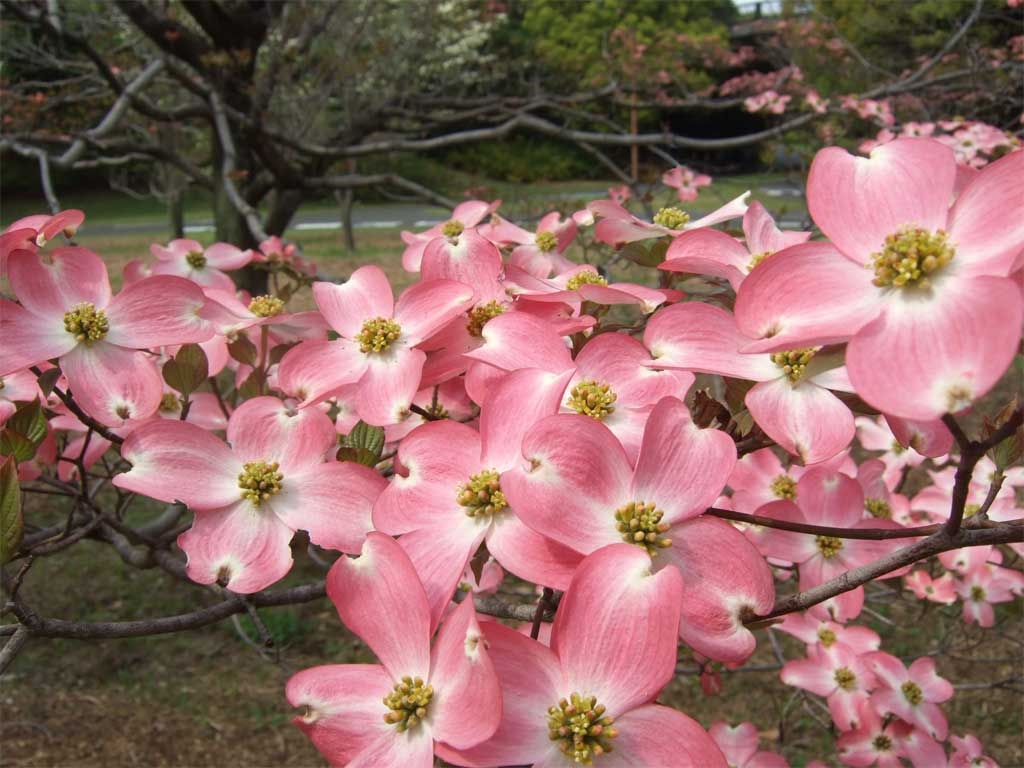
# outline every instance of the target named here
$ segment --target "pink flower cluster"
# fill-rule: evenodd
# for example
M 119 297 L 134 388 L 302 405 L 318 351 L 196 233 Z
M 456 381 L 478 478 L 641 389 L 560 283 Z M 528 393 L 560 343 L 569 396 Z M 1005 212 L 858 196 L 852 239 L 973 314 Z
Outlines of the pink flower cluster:
M 862 158 L 829 147 L 814 159 L 807 188 L 809 212 L 825 239 L 779 229 L 766 208 L 741 196 L 701 218 L 669 205 L 647 220 L 608 199 L 565 218 L 553 212 L 528 229 L 495 215 L 499 203 L 469 201 L 427 232 L 403 234 L 402 266 L 417 279 L 397 295 L 381 267 L 361 266 L 342 283 L 312 282 L 313 312 L 289 312 L 285 302 L 313 273 L 294 250 L 274 240 L 255 253 L 182 239 L 152 249 L 155 265 L 133 264 L 116 296 L 100 256 L 75 245 L 39 251 L 53 236 L 82 222 L 73 214 L 24 220 L 1 235 L 13 300 L 0 299 L 0 418 L 11 418 L 25 401 L 39 400 L 50 414 L 47 440 L 24 465 L 23 479 L 63 460 L 65 477 L 90 469 L 115 443 L 130 468 L 112 478 L 117 489 L 189 506 L 194 523 L 178 540 L 191 579 L 244 594 L 262 590 L 289 573 L 295 531 L 337 556 L 326 582 L 341 620 L 373 650 L 381 664 L 336 665 L 299 672 L 287 686 L 299 725 L 332 763 L 431 766 L 435 756 L 455 765 L 785 765 L 779 756 L 759 752 L 749 724 L 704 730 L 688 716 L 656 702 L 675 672 L 679 643 L 701 664 L 739 666 L 756 650 L 752 623 L 773 613 L 776 578 L 808 591 L 907 544 L 899 530 L 947 518 L 955 468 L 938 463 L 953 447 L 941 417 L 970 408 L 995 386 L 1014 360 L 1024 319 L 1024 152 L 1012 152 L 960 183 L 954 152 L 942 142 L 896 139 Z M 835 595 L 779 627 L 808 642 L 808 659 L 787 663 L 782 679 L 828 698 L 843 760 L 854 766 L 944 757 L 945 719 L 938 707 L 952 692 L 927 658 L 905 668 L 864 631 L 848 625 L 862 610 L 865 592 L 859 587 Z M 991 547 L 945 555 L 949 577 L 894 571 L 926 599 L 949 603 L 950 591 L 963 597 L 968 620 L 991 624 L 992 604 L 1020 593 L 1022 585 Z M 473 592 L 494 591 L 503 573 L 561 596 L 553 624 L 537 621 L 531 635 L 476 615 Z M 595 264 L 572 261 L 569 247 L 589 236 L 590 244 L 660 271 L 656 287 L 614 280 Z M 293 283 L 256 298 L 236 292 L 225 273 L 255 259 Z M 1008 470 L 1007 492 L 990 501 L 982 476 L 967 501 L 995 521 L 1019 517 L 1010 489 L 1022 479 Z M 932 483 L 909 499 L 899 491 L 903 474 L 929 458 Z M 710 180 L 679 167 L 665 175 L 684 201 Z M 897 531 L 878 540 L 794 532 L 808 524 L 843 531 Z M 884 415 L 859 424 L 862 447 L 883 453 L 857 464 L 850 449 L 859 426 L 853 410 Z M 782 526 L 734 524 L 717 512 L 752 513 Z M 954 743 L 955 755 L 981 755 L 970 737 Z M 734 221 L 744 236 L 711 228 Z

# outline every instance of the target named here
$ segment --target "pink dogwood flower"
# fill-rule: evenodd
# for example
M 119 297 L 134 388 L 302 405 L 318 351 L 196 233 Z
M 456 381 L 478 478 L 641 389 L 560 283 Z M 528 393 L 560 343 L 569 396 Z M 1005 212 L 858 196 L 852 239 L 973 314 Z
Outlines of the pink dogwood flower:
M 709 734 L 722 751 L 730 768 L 788 768 L 788 762 L 780 755 L 771 752 L 758 750 L 758 732 L 754 723 L 744 722 L 732 727 L 722 720 L 713 724 L 709 729 Z
M 526 464 L 502 475 L 502 490 L 527 526 L 584 555 L 613 542 L 628 541 L 656 556 L 657 566 L 678 565 L 688 589 L 679 635 L 694 649 L 716 660 L 740 662 L 753 652 L 756 640 L 743 623 L 745 615 L 767 613 L 775 596 L 769 567 L 739 531 L 720 520 L 700 515 L 719 496 L 736 458 L 734 443 L 724 432 L 696 427 L 682 401 L 667 396 L 656 405 L 649 416 L 635 470 L 620 443 L 605 425 L 581 414 L 551 416 L 541 421 L 527 433 L 521 445 Z M 722 552 L 729 551 L 729 569 L 722 568 Z
M 631 214 L 619 204 L 610 200 L 600 200 L 589 203 L 587 207 L 593 215 L 601 217 L 595 227 L 595 238 L 618 249 L 628 243 L 667 236 L 676 237 L 684 231 L 706 227 L 743 216 L 747 209 L 746 199 L 750 192 L 746 192 L 713 212 L 692 222 L 689 214 L 676 207 L 661 208 L 649 223 Z
M 98 255 L 80 246 L 54 249 L 49 262 L 36 252 L 22 250 L 11 252 L 8 263 L 10 284 L 20 305 L 0 298 L 0 375 L 6 375 L 57 357 L 78 403 L 93 417 L 111 426 L 152 415 L 161 403 L 162 383 L 153 361 L 142 351 L 156 346 L 205 341 L 214 332 L 202 315 L 206 299 L 198 285 L 178 277 L 160 276 L 133 283 L 112 298 L 106 266 Z
M 501 199 L 490 203 L 478 200 L 472 200 L 461 203 L 453 209 L 451 218 L 420 233 L 401 231 L 401 238 L 407 247 L 402 255 L 402 265 L 408 272 L 420 272 L 424 250 L 431 241 L 445 234 L 446 226 L 448 232 L 462 231 L 474 228 L 501 205 Z
M 808 243 L 783 250 L 748 277 L 738 293 L 735 312 L 740 330 L 755 341 L 743 351 L 778 351 L 847 341 L 846 363 L 852 385 L 865 401 L 887 414 L 925 421 L 962 410 L 993 387 L 1012 359 L 1020 339 L 1024 299 L 1008 275 L 1024 244 L 1024 218 L 1016 214 L 1024 189 L 1024 152 L 1016 151 L 985 168 L 959 195 L 951 209 L 957 166 L 950 150 L 932 139 L 898 139 L 875 149 L 869 158 L 857 158 L 834 146 L 820 151 L 813 162 L 808 183 L 808 205 L 813 218 L 832 243 Z
M 954 692 L 951 684 L 936 674 L 934 658 L 926 657 L 915 660 L 908 670 L 899 659 L 885 652 L 878 651 L 863 657 L 876 676 L 880 687 L 872 693 L 871 703 L 876 713 L 882 716 L 890 713 L 913 725 L 920 727 L 933 738 L 941 741 L 945 740 L 947 733 L 947 720 L 938 705 L 952 697 Z
M 786 662 L 780 674 L 782 682 L 827 698 L 827 702 L 833 721 L 841 731 L 850 731 L 861 726 L 861 705 L 868 702 L 870 692 L 876 684 L 875 677 L 860 655 L 848 646 L 838 643 L 826 648 L 819 645 L 810 651 L 807 658 Z
M 553 271 L 560 273 L 577 266 L 563 255 L 578 235 L 578 224 L 571 218 L 562 221 L 560 213 L 555 211 L 546 215 L 538 222 L 536 232 L 532 233 L 504 219 L 500 219 L 490 225 L 481 228 L 481 233 L 497 245 L 515 244 L 507 262 L 538 278 L 548 278 Z
M 334 341 L 307 341 L 290 350 L 282 359 L 279 370 L 279 383 L 285 392 L 301 400 L 304 407 L 326 399 L 344 385 L 357 383 L 356 408 L 361 418 L 368 423 L 386 425 L 401 421 L 419 387 L 426 354 L 416 346 L 470 306 L 474 291 L 466 285 L 450 280 L 427 280 L 407 288 L 395 303 L 389 281 L 380 267 L 369 265 L 356 270 L 343 286 L 320 282 L 313 286 L 314 298 L 328 324 L 342 337 Z
M 491 652 L 476 617 L 471 594 L 448 616 L 431 645 L 434 626 L 418 575 L 400 546 L 392 538 L 371 531 L 356 558 L 341 557 L 332 567 L 327 578 L 327 592 L 343 623 L 372 649 L 381 664 L 322 665 L 298 672 L 287 681 L 286 696 L 292 706 L 306 709 L 293 721 L 333 765 L 430 768 L 444 746 L 467 750 L 493 735 L 502 717 L 502 700 Z
M 177 540 L 188 557 L 187 574 L 198 583 L 225 581 L 228 588 L 239 593 L 256 592 L 283 577 L 293 565 L 289 544 L 296 529 L 308 530 L 312 543 L 346 552 L 358 552 L 366 532 L 372 530 L 371 509 L 387 481 L 364 465 L 330 460 L 337 445 L 335 428 L 327 415 L 314 408 L 294 411 L 274 397 L 256 397 L 235 409 L 226 428 L 228 444 L 197 426 L 186 422 L 157 419 L 137 427 L 121 446 L 122 457 L 133 465 L 130 471 L 114 477 L 115 486 L 167 502 L 182 501 L 195 512 L 194 526 Z
M 85 215 L 81 210 L 69 209 L 55 215 L 41 214 L 27 216 L 15 221 L 0 233 L 0 277 L 6 276 L 8 254 L 15 250 L 25 250 L 34 251 L 43 247 L 60 233 L 69 238 L 73 236 L 84 221 Z
M 998 764 L 990 757 L 984 755 L 984 749 L 979 739 L 972 734 L 966 734 L 962 737 L 951 735 L 950 740 L 955 752 L 950 756 L 949 768 L 999 768 Z
M 696 173 L 691 169 L 685 166 L 678 166 L 663 173 L 662 178 L 662 183 L 676 190 L 679 200 L 683 202 L 695 201 L 698 197 L 700 188 L 710 185 L 712 180 L 709 175 Z
M 583 561 L 561 601 L 552 631 L 551 648 L 492 621 L 482 625 L 502 688 L 504 717 L 492 738 L 471 749 L 438 749 L 441 758 L 456 765 L 483 768 L 530 764 L 538 768 L 555 768 L 569 764 L 672 766 L 679 768 L 726 768 L 726 761 L 710 737 L 694 720 L 673 709 L 651 703 L 673 674 L 676 656 L 676 635 L 683 589 L 678 572 L 670 567 L 652 574 L 651 560 L 642 550 L 621 543 L 598 550 Z
M 240 249 L 228 243 L 217 243 L 205 248 L 195 240 L 187 239 L 174 239 L 166 247 L 155 244 L 151 246 L 150 251 L 157 261 L 152 268 L 152 275 L 174 275 L 186 278 L 204 287 L 232 293 L 236 290 L 232 280 L 225 272 L 238 269 L 253 261 L 253 251 Z

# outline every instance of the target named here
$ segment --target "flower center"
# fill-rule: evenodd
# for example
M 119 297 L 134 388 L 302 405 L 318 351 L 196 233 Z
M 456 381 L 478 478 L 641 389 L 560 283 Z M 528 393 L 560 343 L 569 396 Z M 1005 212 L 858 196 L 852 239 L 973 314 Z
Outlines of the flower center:
M 911 705 L 916 706 L 920 704 L 923 700 L 923 694 L 920 688 L 915 682 L 908 680 L 901 685 L 901 690 L 905 698 Z
M 676 207 L 664 207 L 659 210 L 653 218 L 653 223 L 667 228 L 673 230 L 677 230 L 683 227 L 689 222 L 690 218 L 688 214 Z
M 452 238 L 456 238 L 464 232 L 465 228 L 464 224 L 458 220 L 452 219 L 445 223 L 442 228 L 442 232 L 445 237 Z
M 797 482 L 792 478 L 786 474 L 778 475 L 771 483 L 770 489 L 777 498 L 783 499 L 794 500 L 797 496 Z
M 759 264 L 775 253 L 771 251 L 766 251 L 752 255 L 748 265 L 748 273 L 754 270 Z
M 558 743 L 559 750 L 574 762 L 583 765 L 592 765 L 594 757 L 609 752 L 613 749 L 611 742 L 619 733 L 612 726 L 613 718 L 604 716 L 606 708 L 597 702 L 594 696 L 585 697 L 573 692 L 568 700 L 562 699 L 548 710 L 548 724 L 550 740 Z
M 774 353 L 770 355 L 771 359 L 793 383 L 798 383 L 805 374 L 807 365 L 813 358 L 817 350 L 813 348 L 807 348 Z
M 492 301 L 475 306 L 468 314 L 468 321 L 466 327 L 468 333 L 475 338 L 482 338 L 482 328 L 489 320 L 502 314 L 505 312 L 505 307 L 496 301 Z
M 655 556 L 659 548 L 667 548 L 672 544 L 671 539 L 661 536 L 672 526 L 661 522 L 664 512 L 656 508 L 656 504 L 637 501 L 626 504 L 615 512 L 616 530 L 620 532 L 624 541 L 644 547 L 651 556 Z
M 195 252 L 189 252 L 186 256 L 187 263 L 194 269 L 201 269 L 205 267 L 207 263 L 207 259 L 203 253 L 193 251 Z
M 882 752 L 891 750 L 892 746 L 892 740 L 887 736 L 883 734 L 880 734 L 875 737 L 872 743 L 873 746 L 876 751 Z
M 890 449 L 893 453 L 897 455 L 901 454 L 907 450 L 899 441 L 894 439 Z
M 840 667 L 834 671 L 834 679 L 841 690 L 850 691 L 856 689 L 856 676 L 848 667 Z
M 978 585 L 976 585 L 971 587 L 970 596 L 971 600 L 977 602 L 984 602 L 986 599 L 986 592 L 984 588 Z
M 427 684 L 419 677 L 413 678 L 406 675 L 382 701 L 390 711 L 384 714 L 384 721 L 389 724 L 395 725 L 398 732 L 403 732 L 418 725 L 427 715 L 429 705 L 434 692 L 432 686 Z
M 887 236 L 882 252 L 871 254 L 875 274 L 874 285 L 881 287 L 889 286 L 901 288 L 910 287 L 925 289 L 930 288 L 930 275 L 944 267 L 954 258 L 955 250 L 948 240 L 947 233 L 943 230 L 931 232 L 919 227 L 906 226 Z
M 824 536 L 815 536 L 817 546 L 822 556 L 827 559 L 835 557 L 844 547 L 842 540 L 836 537 Z
M 261 295 L 252 299 L 248 307 L 251 312 L 260 317 L 272 317 L 281 314 L 284 308 L 284 302 L 279 298 L 268 295 Z
M 820 628 L 817 633 L 820 644 L 826 648 L 830 647 L 837 641 L 837 637 L 834 631 L 828 628 Z
M 64 314 L 64 324 L 65 330 L 72 334 L 78 342 L 89 343 L 103 339 L 109 331 L 109 324 L 104 311 L 98 310 L 91 302 L 83 302 L 74 305 Z
M 178 396 L 172 393 L 166 391 L 162 396 L 159 408 L 159 412 L 170 413 L 175 413 L 179 412 L 181 408 L 181 404 Z
M 466 484 L 459 486 L 457 500 L 468 517 L 491 517 L 508 507 L 508 502 L 500 486 L 499 473 L 493 469 L 483 471 L 472 476 Z
M 613 403 L 617 400 L 617 396 L 608 383 L 600 383 L 592 379 L 588 379 L 580 382 L 572 388 L 568 402 L 568 406 L 581 414 L 589 416 L 599 421 L 603 420 L 615 410 Z
M 279 492 L 282 487 L 283 476 L 279 471 L 279 462 L 270 463 L 261 460 L 243 463 L 243 470 L 238 476 L 238 484 L 241 491 L 241 497 L 249 500 L 257 506 Z
M 891 507 L 885 499 L 875 498 L 865 498 L 865 508 L 874 518 L 891 519 L 892 515 Z
M 558 239 L 556 235 L 549 231 L 541 231 L 536 234 L 535 243 L 539 250 L 546 253 L 554 250 L 558 244 Z
M 586 270 L 578 273 L 569 278 L 566 284 L 566 290 L 576 290 L 582 285 L 588 284 L 597 285 L 608 285 L 607 280 L 597 272 Z
M 380 353 L 385 351 L 400 337 L 401 331 L 400 325 L 391 318 L 378 317 L 365 321 L 356 339 L 360 344 L 361 351 L 365 353 Z

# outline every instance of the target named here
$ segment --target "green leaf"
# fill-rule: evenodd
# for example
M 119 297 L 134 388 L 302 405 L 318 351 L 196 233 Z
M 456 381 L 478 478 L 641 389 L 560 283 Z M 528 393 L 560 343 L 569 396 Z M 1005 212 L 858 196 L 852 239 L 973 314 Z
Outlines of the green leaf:
M 259 396 L 261 389 L 265 389 L 266 380 L 265 373 L 259 369 L 254 369 L 252 372 L 238 389 L 239 395 L 244 399 L 249 399 Z
M 240 334 L 235 340 L 228 345 L 228 350 L 231 357 L 237 361 L 250 366 L 255 366 L 257 361 L 257 349 L 255 345 L 246 335 Z
M 181 347 L 173 359 L 165 363 L 163 367 L 163 377 L 168 386 L 186 397 L 193 392 L 206 381 L 209 374 L 208 360 L 204 351 L 198 344 L 186 344 Z
M 12 459 L 8 458 L 0 460 L 0 505 L 0 564 L 8 562 L 21 545 L 23 530 L 23 523 L 21 503 L 21 495 L 18 479 L 16 462 Z
M 297 346 L 298 342 L 283 344 L 279 344 L 271 349 L 269 355 L 269 365 L 273 365 L 278 364 L 286 353 L 295 346 Z
M 372 468 L 379 462 L 384 447 L 385 433 L 383 428 L 366 424 L 360 420 L 352 429 L 348 435 L 343 436 L 340 440 L 341 446 L 338 451 L 337 456 L 338 460 L 356 462 Z
M 5 427 L 18 433 L 27 439 L 37 448 L 47 434 L 47 421 L 41 405 L 37 399 L 31 402 L 21 405 L 14 414 L 8 420 Z
M 36 451 L 36 447 L 30 440 L 20 433 L 10 429 L 5 428 L 0 433 L 0 456 L 6 456 L 13 457 L 16 461 L 21 462 L 27 461 L 33 458 Z
M 482 542 L 476 553 L 470 561 L 469 565 L 478 585 L 480 584 L 484 567 L 490 558 L 490 555 L 485 542 Z
M 62 373 L 59 368 L 54 367 L 43 372 L 37 379 L 38 385 L 42 392 L 44 397 L 49 397 Z

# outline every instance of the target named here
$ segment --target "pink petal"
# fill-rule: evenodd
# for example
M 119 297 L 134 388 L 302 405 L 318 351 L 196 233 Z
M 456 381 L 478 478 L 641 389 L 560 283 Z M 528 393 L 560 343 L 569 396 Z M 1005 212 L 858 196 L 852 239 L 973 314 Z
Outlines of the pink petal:
M 374 502 L 387 485 L 387 481 L 371 469 L 352 462 L 316 464 L 297 474 L 285 476 L 280 493 L 268 500 L 267 505 L 293 530 L 306 530 L 313 544 L 351 554 L 360 552 L 367 533 L 373 529 L 372 514 Z
M 327 593 L 337 609 L 342 622 L 371 648 L 393 679 L 398 680 L 405 676 L 419 677 L 428 681 L 430 666 L 429 650 L 431 630 L 427 600 L 418 576 L 405 551 L 391 537 L 371 531 L 362 547 L 361 556 L 354 558 L 344 556 L 335 562 L 327 576 Z
M 403 292 L 395 306 L 394 317 L 401 327 L 403 338 L 413 347 L 429 337 L 458 315 L 468 309 L 473 299 L 473 290 L 467 285 L 449 280 L 425 280 L 415 284 Z
M 467 748 L 479 744 L 494 734 L 501 720 L 502 710 L 502 694 L 486 641 L 478 623 L 471 594 L 449 616 L 440 629 L 431 654 L 431 670 L 430 683 L 435 691 L 430 712 L 432 733 L 436 739 L 457 748 Z
M 402 535 L 398 542 L 406 554 L 423 586 L 429 607 L 431 627 L 435 627 L 449 603 L 471 557 L 478 549 L 489 527 L 489 523 L 464 516 L 454 521 L 442 528 L 423 527 Z
M 331 396 L 344 386 L 353 384 L 361 379 L 368 367 L 368 356 L 360 351 L 358 343 L 343 339 L 332 341 L 304 341 L 288 351 L 281 360 L 278 369 L 278 386 L 282 392 L 300 401 L 302 406 L 313 405 Z
M 8 271 L 11 287 L 16 297 L 27 310 L 39 316 L 63 315 L 72 305 L 82 302 L 92 303 L 97 309 L 104 309 L 110 301 L 111 293 L 106 267 L 102 259 L 90 250 L 79 247 L 56 248 L 49 255 L 50 261 L 46 261 L 38 253 L 27 251 L 13 251 L 8 258 Z
M 156 346 L 207 341 L 213 332 L 209 324 L 199 314 L 206 300 L 201 289 L 193 282 L 181 278 L 166 276 L 155 276 L 132 283 L 124 288 L 111 302 L 106 311 L 111 328 L 105 340 L 120 346 L 143 349 Z
M 62 357 L 73 349 L 78 343 L 74 336 L 64 328 L 62 315 L 52 315 L 44 318 L 31 313 L 19 305 L 0 297 L 0 337 L 4 338 L 0 349 L 0 375 L 6 375 L 53 358 Z
M 382 666 L 363 664 L 319 666 L 301 671 L 291 677 L 286 686 L 286 698 L 293 708 L 306 708 L 306 712 L 295 717 L 293 721 L 311 740 L 320 752 L 334 765 L 346 764 L 385 733 L 396 733 L 393 726 L 384 722 L 383 716 L 387 710 L 381 700 L 392 691 L 394 683 Z
M 524 436 L 541 419 L 556 414 L 568 382 L 574 373 L 570 368 L 561 373 L 552 373 L 534 368 L 517 370 L 505 376 L 489 389 L 481 409 L 480 424 L 483 454 L 481 464 L 501 472 L 514 467 L 522 461 L 521 447 Z
M 545 713 L 564 695 L 561 671 L 555 654 L 541 643 L 496 622 L 488 621 L 481 625 L 489 646 L 490 656 L 499 679 L 503 696 L 501 723 L 492 737 L 485 742 L 469 749 L 457 751 L 438 745 L 437 754 L 455 765 L 476 766 L 500 766 L 534 763 L 550 748 Z
M 356 270 L 346 282 L 340 285 L 326 282 L 318 282 L 313 285 L 313 293 L 318 307 L 330 326 L 346 339 L 353 339 L 359 334 L 365 321 L 379 317 L 392 318 L 394 306 L 392 289 L 387 277 L 381 268 L 374 265 L 367 265 Z
M 880 250 L 886 236 L 909 224 L 933 231 L 944 228 L 956 175 L 956 166 L 951 149 L 931 139 L 898 139 L 873 149 L 870 158 L 857 157 L 838 147 L 830 147 L 817 152 L 811 167 L 807 185 L 808 208 L 815 222 L 842 253 L 858 264 L 868 264 L 872 253 Z
M 678 566 L 683 578 L 682 612 L 679 635 L 691 648 L 710 658 L 732 664 L 742 662 L 754 652 L 756 642 L 752 633 L 743 623 L 748 616 L 767 614 L 773 606 L 775 597 L 774 583 L 770 567 L 752 544 L 740 532 L 724 521 L 700 516 L 672 529 L 672 546 L 665 551 L 668 561 Z
M 192 528 L 178 537 L 178 544 L 188 557 L 186 571 L 190 579 L 204 585 L 226 580 L 227 589 L 240 594 L 251 594 L 267 587 L 284 577 L 293 565 L 289 543 L 294 533 L 274 515 L 256 508 L 246 501 L 239 501 L 229 506 L 212 510 L 197 512 Z
M 911 447 L 922 456 L 937 457 L 947 454 L 952 449 L 953 436 L 941 420 L 918 421 L 902 419 L 894 416 L 886 416 L 886 421 L 892 432 L 901 445 Z M 887 451 L 890 446 L 883 446 Z
M 552 331 L 548 322 L 524 312 L 507 312 L 489 321 L 483 328 L 482 333 L 485 343 L 480 347 L 466 354 L 468 358 L 484 362 L 507 371 L 513 371 L 522 368 L 539 368 L 554 372 L 560 372 L 572 367 L 570 351 L 559 335 Z
M 665 512 L 664 523 L 673 524 L 702 513 L 722 492 L 736 461 L 736 445 L 726 433 L 713 429 L 701 429 L 694 424 L 685 405 L 677 398 L 663 398 L 655 407 L 649 416 L 631 488 L 632 499 L 654 503 Z
M 943 703 L 954 696 L 954 688 L 948 681 L 938 676 L 934 659 L 929 657 L 923 657 L 915 660 L 910 666 L 908 671 L 910 678 L 919 685 L 926 701 L 934 703 Z
M 217 269 L 226 271 L 238 269 L 250 263 L 253 257 L 253 250 L 243 250 L 229 243 L 220 242 L 213 244 L 204 250 L 204 254 L 210 266 Z
M 797 486 L 798 503 L 807 521 L 812 524 L 839 527 L 852 527 L 863 518 L 864 493 L 859 483 L 845 474 L 822 468 L 808 470 L 801 478 Z
M 560 544 L 528 527 L 513 514 L 505 514 L 496 520 L 486 540 L 488 550 L 502 566 L 517 576 L 534 583 L 562 590 L 567 588 L 576 569 L 583 557 L 579 552 Z
M 594 697 L 607 708 L 609 716 L 617 718 L 637 706 L 652 701 L 674 675 L 683 581 L 676 569 L 668 567 L 652 575 L 650 558 L 644 549 L 630 544 L 616 544 L 598 550 L 581 563 L 559 606 L 552 634 L 552 646 L 558 655 L 570 691 Z M 636 664 L 638 653 L 644 660 L 644 664 Z
M 231 445 L 238 461 L 278 461 L 286 480 L 290 473 L 307 469 L 309 465 L 321 463 L 333 453 L 337 443 L 337 434 L 329 417 L 318 409 L 294 410 L 275 397 L 264 396 L 250 399 L 238 407 L 231 416 L 227 431 L 227 440 Z
M 479 234 L 467 229 L 454 240 L 442 236 L 431 241 L 424 250 L 421 266 L 421 274 L 424 281 L 438 279 L 452 280 L 465 284 L 481 294 L 488 294 L 501 289 L 498 280 L 502 267 L 501 254 L 495 245 Z
M 998 381 L 1014 358 L 1024 317 L 1024 301 L 1012 281 L 1000 277 L 959 278 L 936 287 L 930 298 L 901 294 L 891 297 L 880 316 L 857 334 L 847 347 L 847 368 L 858 393 L 866 402 L 886 413 L 909 419 L 928 420 L 961 410 L 989 391 Z M 888 365 L 878 365 L 879 360 L 889 361 Z
M 80 344 L 61 358 L 61 367 L 78 402 L 87 413 L 105 424 L 118 426 L 130 419 L 142 419 L 154 414 L 158 409 L 163 391 L 162 381 L 152 358 L 141 352 L 136 352 L 101 341 L 90 344 Z
M 785 375 L 774 380 L 758 383 L 746 394 L 745 403 L 754 419 L 767 435 L 792 454 L 799 456 L 806 465 L 814 464 L 833 457 L 849 445 L 855 434 L 854 418 L 848 407 L 827 389 L 807 380 L 792 384 Z
M 192 424 L 171 420 L 153 420 L 134 429 L 121 445 L 121 456 L 132 464 L 131 471 L 114 476 L 113 483 L 116 487 L 168 502 L 180 500 L 193 509 L 205 510 L 229 506 L 238 501 L 241 495 L 237 480 L 240 463 L 225 443 L 208 432 Z
M 728 764 L 717 745 L 697 722 L 678 711 L 669 707 L 652 704 L 636 708 L 618 717 L 614 725 L 620 734 L 613 742 L 614 751 L 600 756 L 600 764 L 609 768 L 632 768 L 636 766 L 671 766 L 675 768 L 728 768 Z
M 403 420 L 413 399 L 420 387 L 421 376 L 426 354 L 420 350 L 397 346 L 384 353 L 366 354 L 367 367 L 356 393 L 356 408 L 361 419 L 369 424 L 381 426 L 398 423 Z
M 1024 218 L 1020 214 L 1020 204 L 1024 197 L 1024 153 L 1018 149 L 986 167 L 966 188 L 959 196 L 950 214 L 950 240 L 956 244 L 956 259 L 973 274 L 1007 275 L 1024 242 Z
M 724 721 L 718 721 L 709 728 L 709 734 L 722 751 L 726 758 L 736 765 L 745 764 L 754 756 L 758 749 L 758 732 L 754 723 L 744 722 L 732 727 Z
M 501 480 L 502 488 L 515 512 L 528 526 L 583 554 L 621 539 L 615 528 L 614 511 L 630 500 L 629 495 L 632 470 L 624 451 L 612 433 L 603 425 L 584 415 L 566 414 L 549 417 L 538 423 L 524 438 L 522 452 L 527 461 L 528 468 L 517 468 L 503 474 Z
M 682 397 L 692 382 L 692 377 L 674 372 L 656 371 L 646 365 L 652 362 L 650 354 L 643 344 L 633 337 L 619 333 L 604 333 L 591 339 L 578 354 L 575 361 L 578 369 L 575 380 L 591 379 L 610 384 L 618 397 L 617 405 L 652 405 L 665 396 Z
M 657 268 L 674 272 L 686 272 L 720 277 L 728 280 L 734 289 L 738 289 L 747 273 L 747 268 L 751 258 L 750 252 L 734 238 L 720 231 L 703 228 L 690 230 L 673 239 L 665 255 L 665 261 Z
M 735 320 L 729 312 L 713 305 L 696 302 L 687 302 L 662 309 L 653 316 L 644 332 L 644 343 L 650 351 L 653 358 L 652 366 L 718 374 L 755 381 L 764 381 L 776 378 L 780 369 L 765 355 L 740 354 L 739 349 L 752 341 L 738 331 Z
M 847 260 L 828 243 L 815 242 L 794 246 L 779 252 L 763 262 L 747 277 L 737 294 L 735 317 L 740 332 L 749 338 L 762 340 L 748 345 L 741 351 L 752 352 L 777 351 L 846 341 L 879 313 L 878 292 L 864 268 Z
M 748 190 L 709 214 L 697 220 L 689 222 L 685 228 L 689 230 L 710 226 L 744 216 L 748 207 L 746 200 L 751 195 Z
M 346 768 L 380 768 L 384 766 L 400 766 L 404 768 L 431 768 L 434 764 L 434 744 L 429 728 L 420 726 L 400 733 L 393 729 L 381 735 L 350 762 L 346 764 Z
M 771 215 L 759 201 L 751 203 L 744 217 L 743 228 L 747 245 L 751 254 L 774 253 L 790 246 L 806 242 L 811 236 L 811 232 L 783 231 L 779 229 Z

